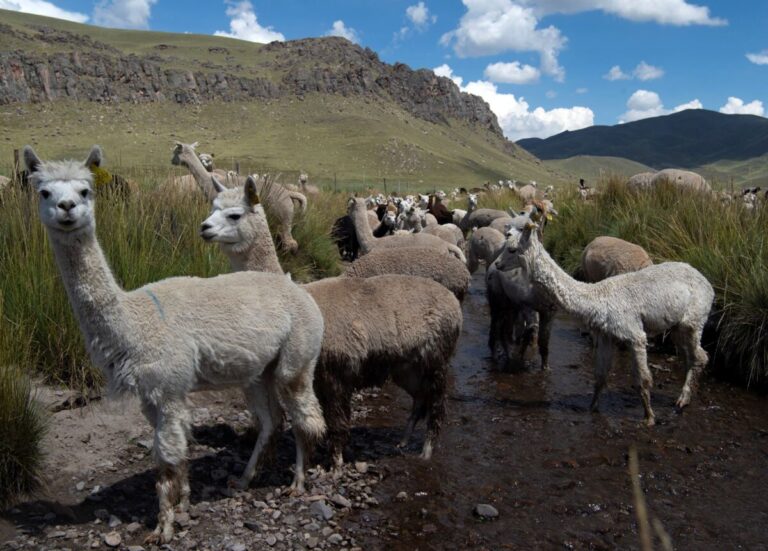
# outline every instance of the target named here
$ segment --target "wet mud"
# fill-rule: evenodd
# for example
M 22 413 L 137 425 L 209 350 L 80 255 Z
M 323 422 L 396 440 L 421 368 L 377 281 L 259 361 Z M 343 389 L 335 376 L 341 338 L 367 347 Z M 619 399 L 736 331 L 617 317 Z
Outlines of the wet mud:
M 389 475 L 378 488 L 379 509 L 357 513 L 348 518 L 348 528 L 379 526 L 379 536 L 358 538 L 365 549 L 623 549 L 639 547 L 628 466 L 628 451 L 632 445 L 638 449 L 642 485 L 651 516 L 658 518 L 672 539 L 675 549 L 768 549 L 768 412 L 764 398 L 704 375 L 693 404 L 680 415 L 673 406 L 684 380 L 684 370 L 677 358 L 664 354 L 648 354 L 654 377 L 652 400 L 658 425 L 650 430 L 642 424 L 643 410 L 626 363 L 617 363 L 601 398 L 599 413 L 589 413 L 593 382 L 590 344 L 574 321 L 559 315 L 553 329 L 549 372 L 540 370 L 537 356 L 523 372 L 500 372 L 490 359 L 487 344 L 489 318 L 482 274 L 476 274 L 464 306 L 464 328 L 453 363 L 447 420 L 432 462 L 418 461 L 419 439 L 401 456 L 377 457 L 369 441 L 382 437 L 361 429 L 354 434 L 356 454 L 375 460 Z M 392 444 L 407 416 L 409 400 L 399 389 L 387 387 L 372 406 L 366 426 L 393 429 Z M 499 517 L 483 521 L 472 513 L 481 502 L 497 508 Z

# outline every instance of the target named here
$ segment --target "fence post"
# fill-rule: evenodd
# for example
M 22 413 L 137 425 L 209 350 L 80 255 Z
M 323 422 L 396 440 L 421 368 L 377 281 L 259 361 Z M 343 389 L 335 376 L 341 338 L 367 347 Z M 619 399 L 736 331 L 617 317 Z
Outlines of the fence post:
M 337 176 L 335 171 L 334 174 L 334 192 L 336 193 L 338 192 L 337 183 Z
M 236 174 L 240 175 L 240 165 L 239 161 L 235 161 L 235 170 Z
M 388 194 L 387 189 L 387 187 L 386 178 L 383 179 L 384 194 L 386 195 Z
M 12 178 L 15 182 L 18 178 L 19 170 L 19 150 L 14 148 L 13 153 L 13 171 Z

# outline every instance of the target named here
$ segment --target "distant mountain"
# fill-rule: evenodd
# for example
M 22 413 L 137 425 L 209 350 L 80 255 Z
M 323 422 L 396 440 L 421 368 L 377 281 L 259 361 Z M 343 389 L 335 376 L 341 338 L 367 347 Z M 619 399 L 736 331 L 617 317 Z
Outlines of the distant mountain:
M 581 155 L 623 157 L 657 169 L 674 167 L 693 168 L 726 160 L 737 161 L 755 158 L 768 153 L 768 119 L 751 115 L 728 115 L 706 110 L 686 110 L 673 114 L 612 126 L 595 126 L 575 131 L 567 131 L 546 139 L 535 138 L 519 140 L 517 144 L 542 160 L 563 159 Z

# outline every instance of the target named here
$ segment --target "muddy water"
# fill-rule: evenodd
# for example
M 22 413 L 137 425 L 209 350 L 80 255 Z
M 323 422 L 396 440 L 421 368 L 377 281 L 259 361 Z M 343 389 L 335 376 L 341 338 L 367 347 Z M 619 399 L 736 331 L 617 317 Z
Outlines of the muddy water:
M 365 549 L 515 549 L 546 548 L 587 549 L 638 548 L 638 542 L 627 463 L 627 452 L 633 444 L 639 451 L 642 487 L 646 490 L 650 514 L 661 521 L 677 549 L 768 549 L 768 411 L 765 399 L 705 376 L 692 406 L 681 415 L 673 409 L 683 381 L 682 365 L 667 355 L 650 354 L 655 383 L 652 399 L 658 423 L 652 430 L 642 426 L 642 407 L 627 370 L 620 363 L 611 375 L 597 415 L 588 411 L 593 383 L 589 345 L 573 321 L 560 316 L 554 324 L 550 372 L 538 370 L 538 362 L 523 372 L 501 374 L 487 357 L 488 314 L 482 274 L 476 274 L 464 306 L 464 328 L 452 366 L 453 379 L 448 404 L 448 415 L 434 459 L 425 463 L 416 458 L 422 433 L 405 455 L 396 454 L 392 447 L 407 416 L 409 401 L 397 388 L 389 387 L 375 401 L 364 428 L 354 431 L 353 446 L 356 457 L 375 460 L 388 475 L 377 491 L 381 507 L 357 513 L 346 522 L 351 530 L 360 529 L 360 541 Z M 492 504 L 499 512 L 498 519 L 482 521 L 471 512 L 477 503 Z

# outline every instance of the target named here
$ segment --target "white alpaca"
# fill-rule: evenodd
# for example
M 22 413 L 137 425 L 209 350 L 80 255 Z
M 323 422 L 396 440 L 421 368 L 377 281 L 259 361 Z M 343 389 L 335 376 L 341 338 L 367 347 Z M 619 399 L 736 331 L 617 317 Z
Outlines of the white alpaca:
M 480 261 L 483 261 L 488 268 L 501 252 L 505 242 L 505 238 L 504 234 L 490 227 L 473 229 L 472 235 L 468 243 L 467 252 L 467 268 L 470 274 L 474 273 L 477 269 Z
M 130 292 L 123 291 L 116 282 L 96 238 L 90 164 L 101 159 L 101 150 L 95 145 L 84 165 L 76 161 L 42 162 L 28 145 L 24 150 L 24 159 L 39 197 L 39 215 L 48 232 L 62 279 L 92 362 L 103 371 L 113 393 L 136 393 L 141 401 L 143 413 L 155 431 L 153 451 L 158 467 L 157 489 L 159 500 L 158 526 L 147 541 L 167 543 L 173 537 L 174 507 L 188 508 L 190 491 L 187 473 L 187 442 L 190 426 L 187 396 L 193 390 L 231 386 L 242 388 L 252 412 L 260 420 L 262 429 L 240 483 L 246 486 L 255 473 L 262 450 L 279 421 L 273 416 L 278 395 L 291 416 L 297 444 L 295 476 L 292 487 L 301 492 L 304 482 L 304 461 L 306 446 L 325 432 L 324 419 L 311 385 L 323 335 L 323 319 L 315 302 L 306 292 L 282 275 L 243 272 L 209 279 L 178 277 L 155 282 Z
M 674 340 L 686 363 L 687 375 L 682 391 L 676 403 L 680 409 L 688 405 L 697 385 L 699 376 L 709 358 L 700 345 L 701 335 L 715 296 L 712 286 L 702 274 L 687 264 L 674 262 L 653 265 L 638 271 L 615 276 L 593 284 L 577 282 L 561 269 L 549 255 L 539 241 L 532 225 L 525 229 L 516 249 L 503 251 L 496 263 L 498 270 L 521 268 L 534 287 L 546 293 L 551 300 L 590 328 L 596 338 L 595 369 L 595 389 L 591 408 L 596 409 L 600 392 L 604 387 L 616 347 L 626 347 L 631 353 L 633 371 L 640 384 L 640 391 L 647 425 L 651 426 L 656 422 L 650 399 L 652 376 L 647 364 L 647 336 L 671 331 Z

